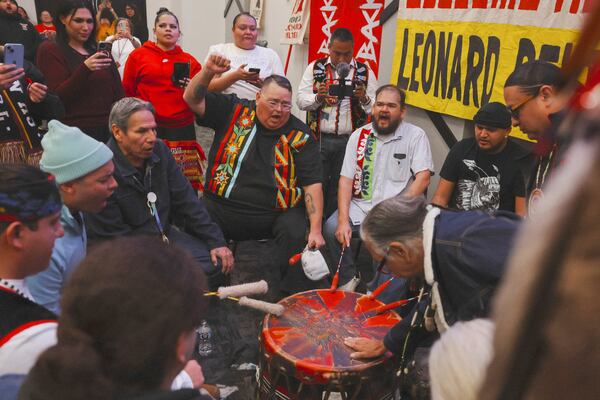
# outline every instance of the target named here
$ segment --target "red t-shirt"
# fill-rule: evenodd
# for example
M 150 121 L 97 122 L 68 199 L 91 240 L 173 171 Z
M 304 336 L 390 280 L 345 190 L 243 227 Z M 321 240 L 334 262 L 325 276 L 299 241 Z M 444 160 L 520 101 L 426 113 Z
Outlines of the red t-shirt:
M 173 84 L 171 80 L 175 62 L 190 62 L 190 79 L 201 70 L 201 65 L 193 56 L 185 52 L 178 46 L 169 51 L 162 50 L 153 42 L 147 41 L 144 45 L 131 53 L 126 63 L 123 78 L 123 85 L 126 95 L 140 98 L 153 104 L 155 108 L 157 124 L 162 127 L 175 128 L 186 126 L 193 123 L 195 116 L 183 99 L 184 89 Z
M 42 33 L 46 31 L 55 31 L 56 33 L 56 28 L 54 25 L 48 26 L 47 26 L 43 24 L 39 24 L 34 26 L 39 33 Z

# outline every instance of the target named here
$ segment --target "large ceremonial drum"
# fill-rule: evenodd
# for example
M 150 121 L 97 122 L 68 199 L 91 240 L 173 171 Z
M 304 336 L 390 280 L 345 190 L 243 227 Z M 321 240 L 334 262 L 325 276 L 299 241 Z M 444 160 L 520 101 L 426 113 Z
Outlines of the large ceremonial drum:
M 377 314 L 377 308 L 385 304 L 359 293 L 325 289 L 297 293 L 278 302 L 286 308 L 282 316 L 267 315 L 264 320 L 261 338 L 261 353 L 258 390 L 258 399 L 327 399 L 331 393 L 340 392 L 343 399 L 392 399 L 394 389 L 394 360 L 389 353 L 376 359 L 354 360 L 349 355 L 354 351 L 343 343 L 345 337 L 362 337 L 382 340 L 391 327 L 401 320 L 393 310 Z

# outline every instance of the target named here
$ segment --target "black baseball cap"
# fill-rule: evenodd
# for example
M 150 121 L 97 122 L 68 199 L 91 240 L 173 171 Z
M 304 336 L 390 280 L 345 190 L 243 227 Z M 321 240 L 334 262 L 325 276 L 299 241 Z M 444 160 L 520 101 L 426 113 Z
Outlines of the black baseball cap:
M 473 118 L 474 122 L 479 125 L 496 128 L 506 129 L 510 128 L 512 124 L 511 119 L 511 115 L 508 109 L 504 104 L 497 102 L 492 102 L 486 104 L 479 109 Z

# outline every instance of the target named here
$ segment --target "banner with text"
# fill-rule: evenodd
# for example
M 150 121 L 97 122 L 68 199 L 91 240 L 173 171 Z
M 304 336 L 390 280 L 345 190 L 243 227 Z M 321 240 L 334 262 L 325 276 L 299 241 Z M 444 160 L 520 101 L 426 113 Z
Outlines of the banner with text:
M 294 4 L 292 7 L 290 16 L 287 24 L 284 28 L 283 36 L 280 42 L 282 44 L 287 44 L 294 45 L 303 44 L 305 34 L 310 16 L 310 0 L 295 0 Z
M 470 120 L 480 106 L 492 101 L 503 102 L 503 86 L 506 79 L 516 66 L 531 60 L 545 60 L 561 65 L 572 51 L 584 14 L 590 6 L 590 0 L 400 0 L 397 25 L 396 44 L 391 81 L 407 91 L 407 102 L 414 106 Z
M 380 49 L 382 28 L 379 22 L 381 14 L 384 8 L 384 0 L 311 0 L 311 16 L 309 36 L 309 63 L 317 59 L 329 56 L 328 45 L 332 32 L 337 28 L 343 27 L 347 28 L 352 32 L 354 39 L 354 50 L 356 59 L 369 65 L 373 72 L 378 75 Z

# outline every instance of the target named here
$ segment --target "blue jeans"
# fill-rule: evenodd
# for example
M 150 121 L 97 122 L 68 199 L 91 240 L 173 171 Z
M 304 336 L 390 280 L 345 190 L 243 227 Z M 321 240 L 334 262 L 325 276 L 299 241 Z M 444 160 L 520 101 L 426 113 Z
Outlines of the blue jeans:
M 335 274 L 338 262 L 340 258 L 341 245 L 334 235 L 338 225 L 338 211 L 336 210 L 326 221 L 324 229 L 324 238 L 330 253 L 331 263 L 330 269 L 332 270 L 332 274 Z M 346 283 L 356 275 L 356 268 L 355 266 L 351 246 L 345 249 L 340 265 L 339 286 L 343 285 Z M 349 220 L 353 235 L 359 232 L 360 225 L 354 225 Z
M 330 266 L 333 275 L 337 267 L 337 263 L 340 259 L 341 245 L 334 235 L 338 225 L 338 212 L 337 210 L 326 220 L 324 231 L 324 235 L 330 254 L 331 262 L 336 264 Z M 405 297 L 408 289 L 407 280 L 402 278 L 395 278 L 393 282 L 378 296 L 379 300 L 385 303 L 396 301 Z M 341 286 L 351 280 L 356 274 L 356 267 L 354 264 L 354 258 L 350 246 L 344 252 L 341 262 L 340 267 L 339 285 Z M 371 291 L 375 290 L 381 284 L 391 278 L 391 275 L 380 274 L 376 274 L 377 262 L 373 262 L 374 279 L 369 283 L 368 288 Z M 349 221 L 352 231 L 354 237 L 360 230 L 360 225 L 356 225 Z

